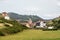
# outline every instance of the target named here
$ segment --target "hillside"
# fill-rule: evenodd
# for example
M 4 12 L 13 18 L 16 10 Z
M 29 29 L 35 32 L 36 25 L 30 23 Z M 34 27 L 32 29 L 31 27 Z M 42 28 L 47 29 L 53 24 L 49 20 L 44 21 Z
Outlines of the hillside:
M 4 35 L 14 34 L 24 30 L 25 29 L 27 29 L 27 27 L 20 24 L 15 20 L 7 20 L 2 17 L 0 17 L 0 36 L 6 36 Z
M 47 26 L 54 26 L 54 28 L 60 29 L 60 16 L 55 18 L 51 20 L 50 20 L 47 22 Z
M 60 16 L 53 19 L 54 20 L 59 20 L 60 18 Z
M 7 14 L 13 19 L 17 19 L 15 20 L 19 19 L 20 21 L 24 21 L 29 19 L 30 18 L 31 18 L 33 22 L 40 20 L 44 20 L 43 19 L 35 15 L 20 15 L 16 13 L 10 12 Z

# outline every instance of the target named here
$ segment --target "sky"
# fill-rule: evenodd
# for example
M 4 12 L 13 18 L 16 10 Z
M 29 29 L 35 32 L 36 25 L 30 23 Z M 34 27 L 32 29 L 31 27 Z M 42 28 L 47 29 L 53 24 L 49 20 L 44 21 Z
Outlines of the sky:
M 0 12 L 5 12 L 3 11 L 8 12 L 13 12 L 24 15 L 36 15 L 45 19 L 50 19 L 60 16 L 60 0 L 0 0 Z

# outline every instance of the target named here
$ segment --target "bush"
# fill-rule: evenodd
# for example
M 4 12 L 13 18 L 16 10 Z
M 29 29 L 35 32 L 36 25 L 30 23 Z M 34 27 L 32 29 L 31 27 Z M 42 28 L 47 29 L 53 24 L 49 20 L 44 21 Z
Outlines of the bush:
M 11 27 L 9 25 L 5 24 L 4 25 L 4 26 L 9 27 Z
M 0 32 L 0 36 L 5 36 L 5 35 L 1 30 Z
M 15 26 L 13 27 L 8 27 L 0 29 L 0 36 L 2 36 L 8 34 L 13 34 L 23 31 L 22 25 L 21 27 L 19 26 Z
M 23 31 L 25 29 L 27 29 L 27 27 L 18 23 L 18 22 L 14 20 L 14 21 L 5 20 L 3 19 L 4 24 L 5 23 L 9 23 L 13 25 L 11 28 L 10 26 L 5 24 L 6 27 L 1 29 L 0 30 L 0 36 L 8 35 L 9 34 L 13 34 Z

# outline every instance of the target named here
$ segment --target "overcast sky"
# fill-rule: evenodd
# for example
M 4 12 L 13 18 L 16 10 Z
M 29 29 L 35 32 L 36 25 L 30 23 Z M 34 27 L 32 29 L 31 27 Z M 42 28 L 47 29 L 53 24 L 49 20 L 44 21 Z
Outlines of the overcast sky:
M 7 12 L 15 12 L 19 14 L 26 15 L 37 15 L 45 19 L 49 19 L 54 18 L 58 16 L 60 16 L 60 0 L 0 0 L 0 12 L 6 11 Z

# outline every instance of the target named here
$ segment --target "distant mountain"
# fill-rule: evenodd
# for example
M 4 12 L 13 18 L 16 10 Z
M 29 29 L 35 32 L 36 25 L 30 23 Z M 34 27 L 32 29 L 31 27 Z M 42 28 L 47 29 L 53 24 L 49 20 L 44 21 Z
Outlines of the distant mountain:
M 22 21 L 30 20 L 28 19 L 31 18 L 33 22 L 35 22 L 39 20 L 43 20 L 43 19 L 35 15 L 20 15 L 16 13 L 10 12 L 7 14 L 11 17 L 10 18 Z

